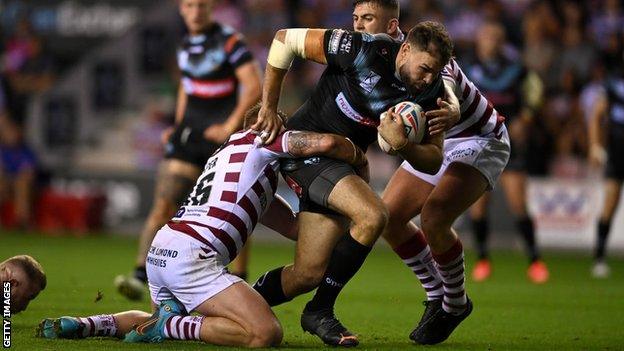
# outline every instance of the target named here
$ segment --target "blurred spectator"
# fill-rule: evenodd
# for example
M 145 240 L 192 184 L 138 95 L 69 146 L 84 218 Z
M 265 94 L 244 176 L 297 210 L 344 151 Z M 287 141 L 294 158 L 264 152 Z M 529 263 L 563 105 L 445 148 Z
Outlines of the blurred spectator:
M 601 48 L 606 48 L 608 45 L 608 40 L 612 34 L 624 31 L 624 14 L 621 7 L 621 0 L 605 0 L 602 8 L 593 16 L 592 16 L 590 25 L 594 40 L 599 44 Z
M 23 139 L 22 131 L 16 123 L 8 118 L 0 118 L 0 204 L 3 204 L 7 201 L 12 202 L 13 211 L 15 223 L 19 228 L 26 229 L 31 227 L 33 223 L 33 196 L 35 192 L 34 188 L 36 176 L 37 164 L 36 157 L 33 151 L 28 147 Z
M 163 100 L 157 100 L 153 99 L 146 104 L 137 123 L 134 127 L 133 134 L 133 144 L 136 157 L 136 165 L 139 170 L 148 171 L 155 171 L 162 158 L 164 150 L 161 136 L 174 119 L 173 106 L 167 107 L 167 103 Z
M 26 106 L 32 94 L 46 91 L 51 85 L 54 79 L 55 71 L 52 58 L 45 53 L 42 40 L 34 34 L 29 22 L 23 19 L 19 22 L 12 35 L 6 42 L 6 52 L 4 58 L 4 72 L 9 82 L 10 88 L 14 94 L 12 100 L 14 106 L 11 117 L 19 124 L 23 124 L 25 117 Z
M 552 89 L 558 83 L 558 77 L 556 72 L 552 68 L 558 54 L 559 49 L 556 43 L 558 38 L 558 21 L 555 16 L 551 6 L 546 2 L 540 1 L 530 8 L 525 15 L 523 20 L 524 42 L 523 59 L 528 68 L 535 71 L 539 74 L 548 90 Z

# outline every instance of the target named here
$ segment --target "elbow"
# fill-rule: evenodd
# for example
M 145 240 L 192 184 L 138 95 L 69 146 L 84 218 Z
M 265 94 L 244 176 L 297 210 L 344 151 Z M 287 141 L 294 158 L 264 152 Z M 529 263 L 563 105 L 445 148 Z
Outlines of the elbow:
M 277 31 L 274 37 L 274 39 L 279 41 L 283 43 L 285 42 L 286 35 L 287 31 L 287 29 L 281 29 Z

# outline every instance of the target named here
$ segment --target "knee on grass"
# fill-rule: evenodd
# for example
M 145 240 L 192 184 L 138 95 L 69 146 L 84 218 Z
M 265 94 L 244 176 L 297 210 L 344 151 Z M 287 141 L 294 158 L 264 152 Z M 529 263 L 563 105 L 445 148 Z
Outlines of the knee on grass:
M 281 327 L 276 318 L 272 318 L 272 320 L 264 322 L 254 326 L 250 332 L 248 344 L 247 346 L 253 348 L 258 348 L 278 346 L 281 342 L 283 337 L 283 332 Z

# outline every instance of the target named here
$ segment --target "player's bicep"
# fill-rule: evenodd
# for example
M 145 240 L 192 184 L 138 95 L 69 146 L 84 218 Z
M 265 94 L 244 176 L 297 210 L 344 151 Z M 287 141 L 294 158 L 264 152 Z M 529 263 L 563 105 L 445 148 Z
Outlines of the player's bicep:
M 309 29 L 306 34 L 305 43 L 305 51 L 306 59 L 322 64 L 327 64 L 327 61 L 324 48 L 324 38 L 326 30 L 322 29 Z

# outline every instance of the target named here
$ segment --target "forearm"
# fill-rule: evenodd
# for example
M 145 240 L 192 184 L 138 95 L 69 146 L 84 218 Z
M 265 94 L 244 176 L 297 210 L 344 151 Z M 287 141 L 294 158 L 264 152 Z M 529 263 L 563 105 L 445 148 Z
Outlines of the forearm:
M 345 162 L 357 167 L 361 166 L 367 162 L 366 158 L 362 150 L 358 148 L 355 144 L 345 137 L 333 134 L 323 134 L 311 132 L 294 132 L 290 134 L 288 141 L 289 153 L 295 157 L 324 156 Z
M 295 241 L 297 240 L 298 228 L 297 217 L 285 200 L 278 195 L 275 195 L 275 199 L 272 201 L 267 210 L 260 220 L 262 224 L 275 231 L 285 237 Z
M 435 145 L 429 144 L 423 145 L 410 143 L 398 152 L 413 168 L 428 174 L 436 174 L 442 165 L 443 157 L 442 149 Z
M 178 91 L 177 101 L 175 115 L 175 125 L 180 125 L 183 119 L 186 108 L 188 98 L 185 91 L 184 90 L 181 83 L 180 83 Z
M 281 92 L 282 85 L 285 77 L 287 73 L 287 70 L 276 68 L 267 63 L 265 74 L 264 83 L 262 93 L 262 104 L 263 108 L 264 108 L 276 111 L 278 109 L 279 99 Z

